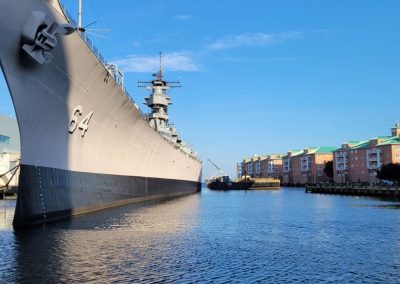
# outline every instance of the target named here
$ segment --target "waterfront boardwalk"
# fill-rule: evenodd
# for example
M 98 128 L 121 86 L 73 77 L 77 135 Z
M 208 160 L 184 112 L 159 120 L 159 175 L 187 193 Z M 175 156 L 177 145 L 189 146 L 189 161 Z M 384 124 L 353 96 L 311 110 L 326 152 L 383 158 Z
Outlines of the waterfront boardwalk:
M 385 185 L 366 185 L 354 184 L 343 185 L 333 184 L 317 184 L 315 185 L 310 185 L 305 187 L 305 192 L 308 193 L 334 194 L 343 195 L 366 196 L 381 197 L 400 198 L 400 191 L 398 185 L 391 185 L 393 186 Z

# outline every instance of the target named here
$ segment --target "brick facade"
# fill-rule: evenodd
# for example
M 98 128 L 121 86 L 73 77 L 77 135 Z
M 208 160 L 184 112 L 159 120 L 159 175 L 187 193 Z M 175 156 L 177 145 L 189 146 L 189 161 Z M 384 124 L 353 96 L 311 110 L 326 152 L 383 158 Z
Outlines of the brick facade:
M 375 183 L 380 181 L 376 176 L 376 172 L 384 165 L 391 163 L 400 163 L 400 125 L 397 123 L 391 132 L 392 136 L 381 136 L 365 141 L 359 141 L 344 143 L 341 148 L 334 153 L 334 181 L 338 183 L 355 182 L 362 182 Z

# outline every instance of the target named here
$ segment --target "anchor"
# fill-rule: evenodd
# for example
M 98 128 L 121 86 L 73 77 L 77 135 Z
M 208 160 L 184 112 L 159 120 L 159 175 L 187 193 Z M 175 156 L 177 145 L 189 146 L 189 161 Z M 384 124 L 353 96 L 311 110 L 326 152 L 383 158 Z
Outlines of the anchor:
M 33 11 L 27 21 L 22 32 L 21 39 L 23 44 L 22 49 L 35 60 L 39 63 L 42 64 L 51 62 L 53 58 L 51 52 L 58 44 L 57 35 L 62 35 L 60 36 L 68 35 L 74 32 L 77 28 L 70 24 L 58 24 L 52 17 L 45 13 L 40 11 Z

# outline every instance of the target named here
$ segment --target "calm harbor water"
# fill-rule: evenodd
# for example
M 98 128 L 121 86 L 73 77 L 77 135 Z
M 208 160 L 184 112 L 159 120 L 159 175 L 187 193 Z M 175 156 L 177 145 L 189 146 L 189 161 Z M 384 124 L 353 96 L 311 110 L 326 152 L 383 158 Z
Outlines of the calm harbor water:
M 11 226 L 14 201 L 0 201 L 0 283 L 69 283 L 73 282 L 114 283 L 166 283 L 186 283 L 190 282 L 213 283 L 400 283 L 400 203 L 375 199 L 327 195 L 305 194 L 302 189 L 284 189 L 278 191 L 250 191 L 214 192 L 204 189 L 202 193 L 175 199 L 124 206 L 85 215 L 68 220 L 28 230 L 14 231 Z

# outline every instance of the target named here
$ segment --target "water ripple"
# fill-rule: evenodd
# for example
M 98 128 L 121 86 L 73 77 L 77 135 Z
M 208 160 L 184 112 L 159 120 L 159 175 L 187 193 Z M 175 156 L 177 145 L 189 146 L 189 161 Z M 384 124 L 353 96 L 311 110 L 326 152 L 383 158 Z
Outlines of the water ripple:
M 389 208 L 397 208 L 399 203 L 365 198 L 304 194 L 303 190 L 285 189 L 280 191 L 234 192 L 213 192 L 205 190 L 200 194 L 180 198 L 149 202 L 115 208 L 28 230 L 14 231 L 11 226 L 13 202 L 2 200 L 5 209 L 0 217 L 0 283 L 219 283 L 387 283 L 400 283 L 400 212 Z

